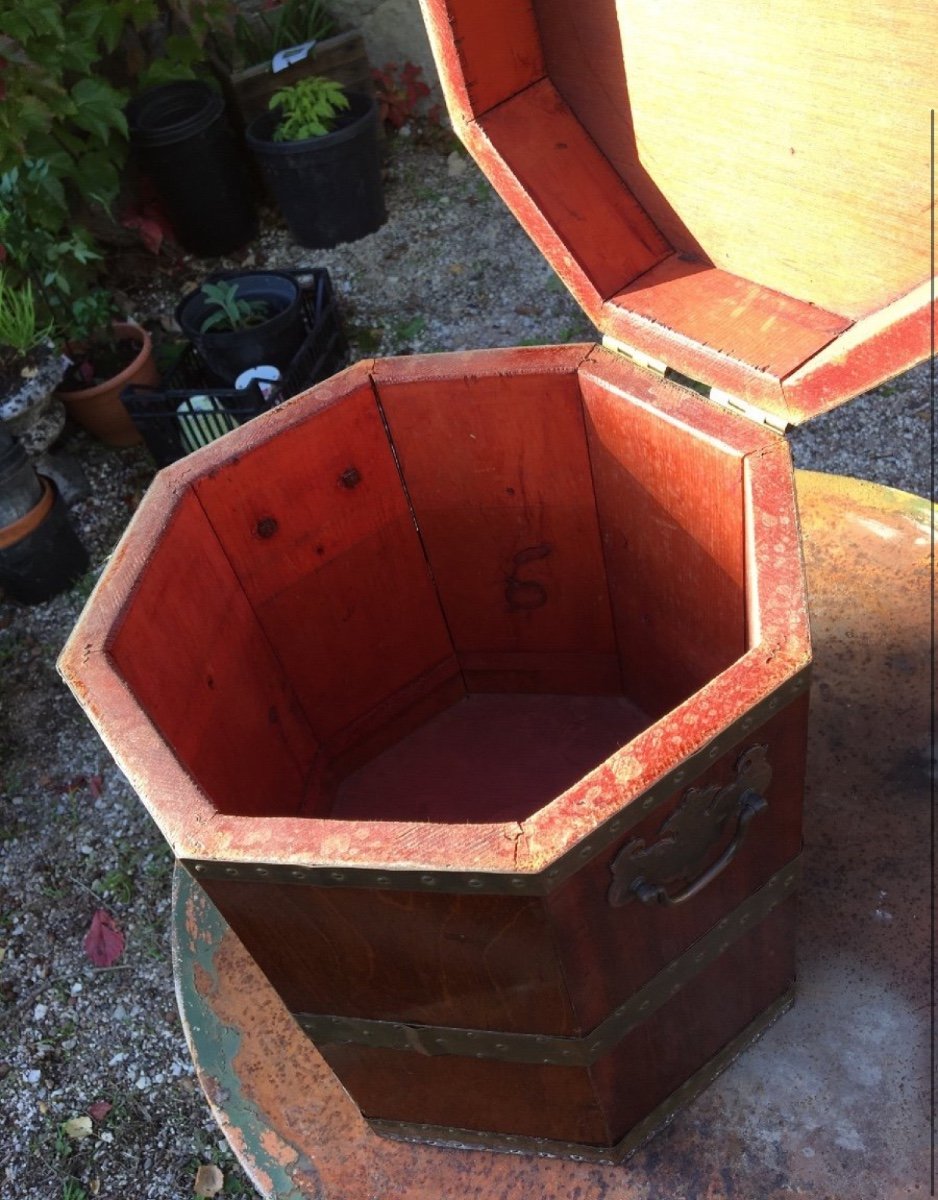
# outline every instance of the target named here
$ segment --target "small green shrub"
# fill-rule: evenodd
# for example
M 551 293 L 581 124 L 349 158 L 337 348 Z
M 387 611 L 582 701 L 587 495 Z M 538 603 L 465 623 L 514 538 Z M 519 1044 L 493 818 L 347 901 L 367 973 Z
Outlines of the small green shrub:
M 201 326 L 201 333 L 212 332 L 234 331 L 258 325 L 269 317 L 268 304 L 262 300 L 251 300 L 238 296 L 236 282 L 221 282 L 215 283 L 203 283 L 201 290 L 208 307 L 212 307 L 216 310 L 204 319 Z
M 327 134 L 334 129 L 339 112 L 349 109 L 349 101 L 340 84 L 324 77 L 316 76 L 306 78 L 289 87 L 276 92 L 270 99 L 269 106 L 271 110 L 280 109 L 282 115 L 273 136 L 275 141 L 303 140 Z
M 193 76 L 204 57 L 208 35 L 231 24 L 229 0 L 0 0 L 0 255 L 14 285 L 32 279 L 37 303 L 63 336 L 75 336 L 73 301 L 95 282 L 102 256 L 88 222 L 109 216 L 118 195 L 127 149 L 127 128 L 124 107 L 132 91 L 171 79 Z

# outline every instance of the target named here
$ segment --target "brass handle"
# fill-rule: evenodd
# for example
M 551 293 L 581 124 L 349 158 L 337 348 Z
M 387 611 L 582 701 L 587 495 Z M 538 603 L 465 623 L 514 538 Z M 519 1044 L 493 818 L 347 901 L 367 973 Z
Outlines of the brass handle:
M 640 900 L 647 904 L 657 903 L 668 906 L 676 906 L 694 897 L 712 882 L 730 863 L 740 849 L 749 824 L 755 816 L 769 807 L 766 799 L 754 791 L 746 790 L 741 795 L 737 826 L 733 839 L 719 858 L 695 880 L 682 891 L 672 897 L 663 886 L 646 882 L 643 878 L 636 879 L 631 889 Z

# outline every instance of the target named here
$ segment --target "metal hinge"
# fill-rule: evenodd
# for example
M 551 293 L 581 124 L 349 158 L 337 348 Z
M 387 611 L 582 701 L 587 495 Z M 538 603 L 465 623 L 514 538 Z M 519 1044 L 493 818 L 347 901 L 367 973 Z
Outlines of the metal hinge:
M 611 352 L 622 356 L 639 366 L 652 371 L 659 376 L 695 392 L 725 408 L 779 434 L 784 434 L 788 428 L 788 422 L 782 417 L 766 412 L 750 402 L 720 389 L 695 380 L 670 367 L 663 361 L 655 358 L 609 335 L 604 335 L 602 345 Z

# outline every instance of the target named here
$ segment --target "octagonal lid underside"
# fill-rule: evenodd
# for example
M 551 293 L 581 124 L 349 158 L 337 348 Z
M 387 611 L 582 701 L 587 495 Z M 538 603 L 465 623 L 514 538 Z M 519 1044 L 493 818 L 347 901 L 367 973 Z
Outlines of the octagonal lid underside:
M 523 821 L 468 825 L 436 825 L 419 821 L 355 820 L 352 838 L 348 821 L 306 816 L 239 816 L 220 812 L 185 766 L 117 668 L 109 650 L 150 561 L 199 478 L 210 477 L 342 399 L 376 378 L 404 383 L 430 370 L 444 378 L 463 372 L 467 356 L 455 354 L 358 364 L 159 474 L 143 500 L 60 658 L 60 671 L 180 859 L 227 864 L 277 864 L 278 869 L 433 871 L 447 874 L 486 873 L 496 889 L 500 878 L 541 876 L 558 863 L 572 864 L 587 845 L 594 853 L 603 844 L 693 781 L 746 735 L 803 692 L 810 651 L 790 461 L 783 442 L 766 443 L 747 423 L 715 411 L 706 423 L 746 453 L 743 486 L 749 516 L 746 555 L 750 589 L 750 635 L 748 650 L 699 690 L 589 772 L 578 783 Z M 496 377 L 508 371 L 577 370 L 586 347 L 475 352 L 475 368 Z M 686 404 L 680 388 L 657 384 L 674 393 L 677 409 Z M 588 369 L 619 372 L 600 363 Z
M 930 111 L 938 102 L 938 20 L 930 0 L 897 0 L 890 4 L 838 0 L 819 9 L 813 0 L 785 0 L 772 4 L 722 0 L 704 6 L 682 0 L 663 8 L 649 0 L 595 0 L 572 7 L 563 0 L 516 0 L 493 6 L 469 0 L 420 0 L 456 131 L 547 259 L 602 333 L 709 387 L 746 399 L 785 424 L 798 424 L 928 357 L 933 289 L 931 258 Z

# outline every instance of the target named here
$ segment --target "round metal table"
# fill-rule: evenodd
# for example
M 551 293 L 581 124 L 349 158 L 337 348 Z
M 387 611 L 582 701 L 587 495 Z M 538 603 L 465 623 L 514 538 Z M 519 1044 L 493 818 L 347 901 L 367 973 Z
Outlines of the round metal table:
M 368 1130 L 351 1101 L 197 885 L 177 868 L 174 908 L 174 964 L 181 1014 L 200 1081 L 223 1132 L 262 1195 L 283 1200 L 531 1200 L 634 1200 L 733 1197 L 829 1197 L 876 1200 L 927 1195 L 929 1139 L 929 678 L 932 509 L 926 500 L 860 481 L 801 471 L 796 473 L 815 652 L 805 825 L 805 877 L 801 898 L 798 998 L 793 1008 L 666 1128 L 623 1165 L 609 1166 L 477 1150 L 455 1150 L 385 1141 Z

